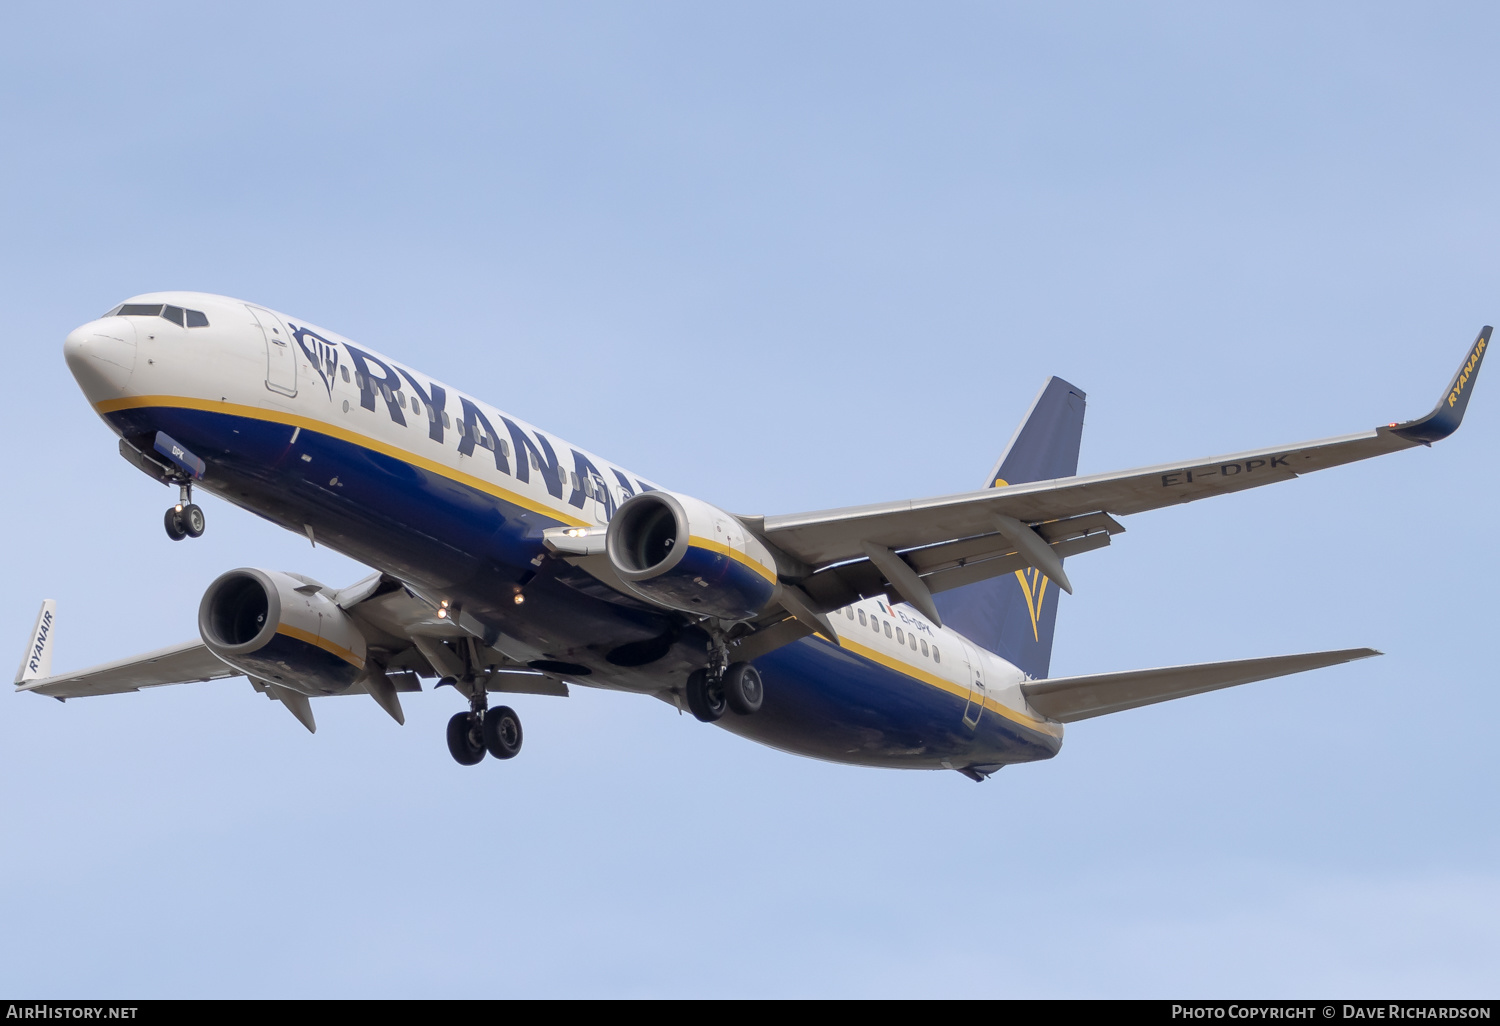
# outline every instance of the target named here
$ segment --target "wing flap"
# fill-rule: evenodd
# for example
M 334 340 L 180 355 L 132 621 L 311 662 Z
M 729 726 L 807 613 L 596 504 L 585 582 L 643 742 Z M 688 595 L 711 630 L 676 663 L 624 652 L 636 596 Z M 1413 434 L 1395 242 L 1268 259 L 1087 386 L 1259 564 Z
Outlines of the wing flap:
M 1189 665 L 1035 681 L 1020 685 L 1029 704 L 1037 711 L 1054 720 L 1066 723 L 1243 684 L 1381 655 L 1371 648 L 1353 649 Z
M 190 641 L 136 656 L 105 663 L 73 673 L 27 681 L 17 686 L 17 692 L 30 692 L 57 698 L 69 698 L 133 692 L 144 688 L 212 680 L 236 676 L 240 674 L 213 655 L 201 641 Z

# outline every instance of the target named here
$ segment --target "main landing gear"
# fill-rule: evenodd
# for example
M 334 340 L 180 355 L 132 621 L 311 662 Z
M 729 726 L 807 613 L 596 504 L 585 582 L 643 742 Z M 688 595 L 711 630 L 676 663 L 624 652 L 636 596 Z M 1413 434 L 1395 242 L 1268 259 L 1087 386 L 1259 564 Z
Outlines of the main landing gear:
M 470 711 L 456 714 L 449 721 L 447 727 L 447 743 L 453 757 L 460 765 L 475 765 L 482 761 L 487 753 L 498 759 L 511 759 L 520 752 L 523 738 L 521 723 L 515 711 L 507 706 L 487 709 L 487 694 L 481 682 L 470 682 Z
M 700 668 L 689 675 L 686 685 L 686 695 L 690 711 L 702 722 L 714 722 L 730 710 L 740 715 L 752 715 L 761 708 L 764 696 L 763 682 L 757 669 L 748 662 L 736 662 L 717 674 Z
M 203 535 L 206 525 L 202 509 L 191 501 L 191 484 L 184 483 L 179 486 L 180 492 L 179 502 L 167 510 L 164 516 L 164 526 L 169 539 L 176 541 L 188 537 L 197 538 Z

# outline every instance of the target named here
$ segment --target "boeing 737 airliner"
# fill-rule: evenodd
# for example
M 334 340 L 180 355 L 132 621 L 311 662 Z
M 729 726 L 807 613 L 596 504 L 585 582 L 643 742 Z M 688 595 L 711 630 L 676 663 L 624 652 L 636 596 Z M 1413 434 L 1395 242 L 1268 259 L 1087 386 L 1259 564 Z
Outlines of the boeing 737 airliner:
M 402 723 L 401 693 L 422 691 L 422 680 L 451 686 L 467 705 L 448 724 L 448 749 L 462 765 L 517 755 L 523 741 L 519 717 L 491 695 L 566 695 L 577 685 L 650 694 L 743 736 L 794 753 L 860 765 L 955 770 L 978 781 L 1005 765 L 1055 756 L 1067 722 L 1378 654 L 1354 649 L 1078 677 L 1048 678 L 1059 590 L 1071 592 L 1063 560 L 1105 546 L 1123 529 L 1116 517 L 1231 492 L 1439 440 L 1458 429 L 1492 330 L 1484 327 L 1436 408 L 1425 417 L 1332 439 L 1100 475 L 1076 476 L 1086 395 L 1058 377 L 1046 383 L 980 491 L 786 516 L 739 515 L 660 485 L 340 335 L 267 308 L 201 292 L 136 296 L 67 335 L 64 357 L 86 398 L 118 437 L 121 456 L 178 494 L 163 521 L 174 542 L 202 535 L 206 523 L 193 491 L 207 492 L 371 566 L 370 577 L 338 589 L 291 571 L 233 568 L 212 582 L 199 604 L 196 640 L 70 674 L 51 675 L 56 603 L 45 600 L 15 682 L 19 691 L 65 699 L 241 675 L 314 731 L 313 697 L 365 693 Z

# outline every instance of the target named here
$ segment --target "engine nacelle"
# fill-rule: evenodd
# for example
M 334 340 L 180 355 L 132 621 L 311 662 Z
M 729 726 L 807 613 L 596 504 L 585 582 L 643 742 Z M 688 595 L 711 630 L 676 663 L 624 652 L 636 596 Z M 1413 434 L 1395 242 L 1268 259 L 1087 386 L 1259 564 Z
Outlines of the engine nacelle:
M 769 550 L 732 515 L 689 496 L 663 491 L 648 491 L 624 501 L 609 521 L 605 549 L 616 573 L 632 589 L 652 602 L 685 612 L 731 620 L 749 619 L 762 611 L 772 599 L 777 581 L 775 561 Z
M 312 696 L 342 693 L 365 672 L 366 640 L 352 619 L 309 579 L 281 572 L 242 567 L 219 576 L 208 588 L 199 607 L 199 632 L 208 649 L 230 666 L 246 674 Z

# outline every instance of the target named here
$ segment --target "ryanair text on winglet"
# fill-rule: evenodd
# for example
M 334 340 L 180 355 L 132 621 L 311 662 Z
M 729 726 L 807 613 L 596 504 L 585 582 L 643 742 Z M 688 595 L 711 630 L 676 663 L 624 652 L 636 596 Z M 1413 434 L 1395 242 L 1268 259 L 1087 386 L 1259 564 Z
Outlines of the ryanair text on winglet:
M 1459 375 L 1455 384 L 1448 397 L 1448 405 L 1451 407 L 1456 404 L 1482 355 L 1487 346 L 1488 339 L 1482 337 L 1475 346 Z
M 39 672 L 40 662 L 53 621 L 53 613 L 47 609 L 40 619 L 37 632 L 28 662 L 28 670 L 32 673 Z

